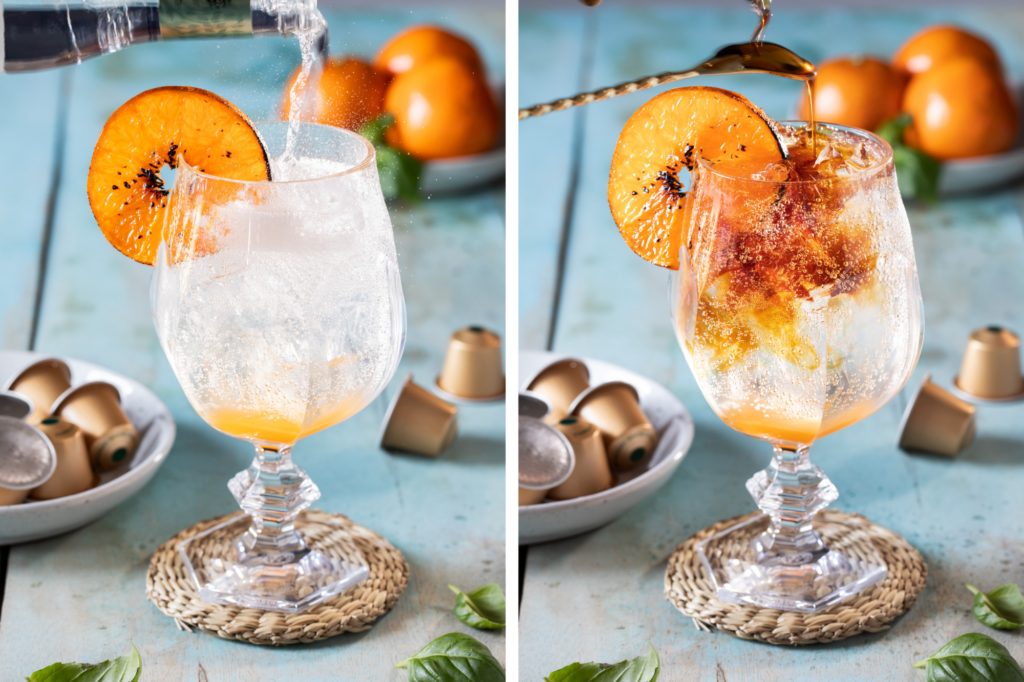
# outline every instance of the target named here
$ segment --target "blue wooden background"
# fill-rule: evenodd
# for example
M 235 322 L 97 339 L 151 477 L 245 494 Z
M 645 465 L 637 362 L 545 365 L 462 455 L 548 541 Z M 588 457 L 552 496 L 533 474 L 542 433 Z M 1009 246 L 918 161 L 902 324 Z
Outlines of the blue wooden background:
M 429 199 L 416 206 L 394 206 L 392 212 L 409 320 L 406 354 L 390 387 L 374 403 L 346 423 L 299 442 L 294 455 L 322 490 L 317 507 L 339 512 L 383 534 L 402 550 L 411 566 L 411 581 L 395 609 L 365 634 L 341 636 L 319 644 L 278 649 L 254 647 L 181 631 L 144 598 L 144 575 L 154 548 L 182 528 L 237 507 L 225 483 L 252 459 L 252 446 L 214 432 L 190 408 L 160 348 L 150 317 L 148 290 L 151 270 L 120 255 L 102 237 L 88 207 L 85 182 L 92 149 L 104 121 L 123 102 L 147 88 L 175 83 L 206 88 L 230 99 L 255 120 L 274 118 L 285 78 L 300 60 L 296 41 L 270 38 L 147 44 L 56 72 L 0 76 L 0 349 L 33 349 L 94 361 L 146 383 L 168 404 L 178 424 L 178 440 L 162 470 L 140 494 L 88 528 L 53 539 L 10 548 L 0 621 L 0 678 L 17 680 L 55 661 L 96 661 L 123 654 L 132 639 L 142 654 L 145 680 L 403 680 L 407 675 L 393 666 L 444 632 L 471 632 L 504 661 L 504 633 L 473 631 L 454 619 L 448 581 L 468 590 L 489 582 L 504 583 L 504 404 L 462 406 L 459 439 L 438 460 L 385 453 L 376 448 L 376 435 L 388 401 L 408 371 L 428 386 L 439 371 L 449 333 L 460 326 L 479 323 L 504 334 L 504 187 L 500 184 L 461 196 Z M 476 40 L 492 73 L 504 73 L 504 12 L 502 8 L 328 10 L 332 51 L 371 55 L 394 31 L 426 20 L 452 27 Z
M 861 513 L 903 535 L 922 552 L 931 573 L 917 605 L 888 631 L 835 644 L 794 649 L 745 642 L 722 633 L 701 633 L 662 597 L 666 558 L 680 542 L 710 523 L 755 509 L 743 482 L 769 461 L 770 447 L 726 428 L 707 405 L 689 371 L 670 328 L 665 271 L 641 260 L 623 244 L 608 210 L 606 190 L 610 160 L 619 131 L 632 113 L 659 89 L 521 122 L 520 127 L 520 346 L 603 358 L 662 381 L 684 401 L 697 423 L 692 450 L 667 486 L 608 527 L 571 539 L 528 548 L 520 614 L 520 680 L 537 680 L 572 661 L 615 661 L 643 654 L 649 640 L 662 655 L 664 681 L 787 680 L 924 680 L 911 665 L 962 633 L 983 632 L 1004 643 L 1023 662 L 1024 647 L 1019 634 L 989 630 L 974 620 L 964 581 L 989 589 L 1008 582 L 1024 583 L 1024 405 L 979 407 L 976 442 L 956 460 L 903 454 L 893 444 L 909 390 L 930 370 L 946 386 L 956 373 L 969 330 L 999 323 L 1024 333 L 1024 246 L 1024 194 L 1020 187 L 909 209 L 928 327 L 922 357 L 907 389 L 876 415 L 815 444 L 811 456 L 831 477 L 841 493 L 835 508 Z M 611 2 L 594 9 L 566 4 L 559 10 L 523 9 L 520 16 L 520 107 L 698 63 L 720 45 L 747 39 L 755 17 L 741 2 L 678 6 Z M 779 2 L 767 37 L 815 61 L 841 53 L 866 52 L 888 56 L 914 31 L 938 20 L 962 23 L 993 39 L 1012 77 L 1024 78 L 1024 7 L 982 9 L 969 4 L 932 10 L 792 10 Z M 702 83 L 740 91 L 774 117 L 784 118 L 802 86 L 766 75 L 703 79 Z

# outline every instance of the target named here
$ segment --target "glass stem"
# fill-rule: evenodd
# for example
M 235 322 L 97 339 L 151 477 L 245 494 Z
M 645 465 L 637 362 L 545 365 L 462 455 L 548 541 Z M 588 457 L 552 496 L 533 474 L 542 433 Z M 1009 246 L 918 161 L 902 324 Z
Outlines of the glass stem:
M 306 550 L 306 545 L 293 525 L 297 515 L 320 497 L 319 490 L 305 472 L 292 462 L 290 446 L 275 447 L 256 445 L 256 454 L 249 468 L 238 473 L 229 483 L 229 488 L 243 510 L 251 516 L 252 524 L 239 540 L 246 552 L 267 555 L 302 552 Z
M 758 563 L 802 564 L 814 561 L 828 550 L 812 526 L 814 515 L 839 497 L 836 488 L 820 469 L 811 463 L 809 457 L 809 446 L 794 446 L 774 444 L 774 455 L 768 468 L 759 472 L 747 482 L 747 487 L 758 506 L 770 519 L 769 527 L 756 542 L 759 555 Z

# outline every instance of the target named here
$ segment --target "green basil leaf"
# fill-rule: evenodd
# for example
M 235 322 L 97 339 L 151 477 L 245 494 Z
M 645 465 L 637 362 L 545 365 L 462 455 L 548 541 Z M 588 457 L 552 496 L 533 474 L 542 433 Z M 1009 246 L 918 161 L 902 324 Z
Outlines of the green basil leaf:
M 903 144 L 903 135 L 905 130 L 912 122 L 912 115 L 904 113 L 898 116 L 885 122 L 876 130 L 876 134 L 894 147 Z
M 71 682 L 84 668 L 83 664 L 75 663 L 55 663 L 32 674 L 30 677 L 26 678 L 27 682 Z
M 413 204 L 419 200 L 419 186 L 422 173 L 422 163 L 410 155 L 388 146 L 385 141 L 385 132 L 394 122 L 394 117 L 390 114 L 383 114 L 360 128 L 359 134 L 366 138 L 374 147 L 376 152 L 378 172 L 384 196 L 389 199 L 399 198 Z
M 893 159 L 901 196 L 906 199 L 918 199 L 931 203 L 938 201 L 938 184 L 941 171 L 941 163 L 923 152 L 908 146 L 904 141 L 904 132 L 913 120 L 910 114 L 902 114 L 884 123 L 876 130 L 877 134 L 888 142 L 893 147 Z
M 914 668 L 925 668 L 927 682 L 1024 682 L 1024 674 L 1018 664 L 1003 645 L 984 635 L 976 633 L 971 633 L 955 638 L 931 656 L 914 664 Z
M 546 682 L 656 682 L 660 673 L 660 660 L 653 646 L 649 644 L 649 652 L 645 655 L 612 665 L 593 663 L 575 663 L 551 673 L 545 678 Z
M 128 655 L 94 665 L 75 663 L 56 663 L 34 673 L 28 678 L 28 682 L 138 682 L 141 674 L 141 658 L 133 643 Z
M 978 621 L 990 627 L 998 629 L 1019 629 L 1024 627 L 1024 598 L 1018 585 L 1010 583 L 997 588 L 988 593 L 984 593 L 968 583 L 966 587 L 975 595 L 973 613 Z
M 492 583 L 483 586 L 469 593 L 465 593 L 451 583 L 447 585 L 457 596 L 454 611 L 459 620 L 465 624 L 478 629 L 499 629 L 505 627 L 506 617 L 506 599 L 499 585 Z
M 504 682 L 505 674 L 499 662 L 494 657 L 486 646 L 470 636 L 460 633 L 449 633 L 432 641 L 412 657 L 397 664 L 398 668 L 408 667 L 408 682 Z

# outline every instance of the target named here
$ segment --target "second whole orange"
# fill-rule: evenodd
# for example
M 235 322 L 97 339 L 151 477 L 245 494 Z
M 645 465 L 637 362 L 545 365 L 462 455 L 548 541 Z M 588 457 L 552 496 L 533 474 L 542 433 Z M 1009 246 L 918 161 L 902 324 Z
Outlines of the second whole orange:
M 949 61 L 963 57 L 972 57 L 997 73 L 1001 73 L 1002 69 L 999 57 L 993 47 L 982 37 L 953 25 L 933 25 L 919 32 L 907 40 L 894 55 L 892 62 L 894 68 L 910 75 L 919 74 Z
M 313 119 L 315 122 L 353 130 L 382 114 L 387 81 L 385 75 L 370 64 L 355 57 L 337 56 L 329 59 L 325 64 L 317 86 Z M 291 75 L 285 86 L 282 104 L 282 118 L 289 121 L 292 102 L 293 87 L 300 73 L 300 66 Z M 302 102 L 309 85 L 300 88 L 299 98 Z
M 395 116 L 395 123 L 385 134 L 389 144 L 421 160 L 448 158 L 482 153 L 492 149 L 498 137 L 501 117 L 485 82 L 462 62 L 452 58 L 439 58 L 416 67 L 395 77 L 386 92 L 384 109 Z
M 878 58 L 854 56 L 830 59 L 820 64 L 813 88 L 816 120 L 874 131 L 881 124 L 899 113 L 906 78 Z M 810 118 L 809 103 L 805 92 L 801 101 L 800 117 L 805 120 Z
M 454 33 L 436 26 L 426 25 L 418 25 L 409 28 L 395 36 L 380 49 L 373 63 L 381 70 L 393 75 L 404 73 L 433 59 L 444 57 L 449 57 L 460 61 L 481 78 L 485 76 L 483 64 L 475 48 L 469 41 Z
M 1019 120 L 1016 105 L 1004 81 L 985 64 L 970 58 L 960 58 L 942 64 L 912 78 L 904 94 L 903 109 L 914 118 L 904 135 L 907 143 L 940 160 L 965 158 L 1000 153 L 1010 149 L 1017 137 Z

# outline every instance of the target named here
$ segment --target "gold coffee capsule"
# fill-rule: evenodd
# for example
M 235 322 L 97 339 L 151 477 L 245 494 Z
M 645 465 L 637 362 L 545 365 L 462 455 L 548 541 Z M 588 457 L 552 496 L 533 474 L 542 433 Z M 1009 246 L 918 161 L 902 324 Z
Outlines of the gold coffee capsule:
M 569 415 L 571 403 L 589 387 L 589 370 L 581 360 L 569 358 L 548 365 L 527 382 L 526 389 L 545 396 L 551 402 L 552 410 L 546 421 L 553 423 Z
M 53 446 L 42 432 L 20 419 L 0 416 L 0 506 L 18 505 L 27 498 L 31 490 L 47 482 L 53 475 L 56 465 L 56 456 Z
M 596 426 L 602 433 L 612 471 L 625 471 L 646 463 L 652 455 L 657 442 L 657 433 L 639 406 L 639 399 L 635 388 L 628 383 L 617 381 L 607 383 L 588 389 L 575 400 L 570 407 L 570 416 L 580 416 Z
M 574 470 L 575 460 L 572 446 L 566 437 L 558 430 L 536 419 L 520 416 L 518 429 L 519 447 L 518 480 L 519 485 L 518 500 L 519 506 L 527 506 L 539 503 L 547 496 L 549 491 L 566 482 Z
M 575 466 L 569 478 L 557 487 L 548 492 L 548 498 L 554 500 L 572 499 L 605 491 L 612 486 L 612 475 L 600 430 L 581 417 L 568 417 L 559 421 L 555 426 L 569 441 L 573 450 L 575 461 Z
M 457 407 L 449 403 L 413 382 L 411 373 L 390 403 L 383 422 L 379 442 L 380 447 L 389 450 L 399 450 L 436 457 L 451 445 L 457 432 Z
M 954 457 L 966 448 L 972 440 L 976 430 L 975 407 L 951 394 L 932 382 L 928 372 L 923 382 L 908 404 L 900 426 L 898 446 L 905 451 L 920 451 Z
M 30 494 L 31 498 L 37 500 L 45 500 L 58 498 L 79 493 L 94 487 L 98 479 L 92 470 L 89 454 L 82 431 L 72 423 L 56 417 L 50 417 L 43 420 L 38 427 L 50 441 L 56 453 L 57 462 L 54 474 L 42 485 L 32 490 Z
M 501 340 L 497 334 L 478 326 L 473 326 L 457 330 L 450 338 L 441 372 L 436 381 L 437 387 L 453 397 L 481 401 L 502 399 L 505 392 L 505 379 L 502 367 Z
M 1019 336 L 996 325 L 972 331 L 967 343 L 959 374 L 954 380 L 954 385 L 961 391 L 973 397 L 991 400 L 1005 400 L 1024 397 L 1024 380 L 1021 373 Z
M 71 388 L 71 374 L 69 366 L 59 359 L 49 358 L 32 364 L 23 370 L 11 380 L 5 388 L 31 398 L 34 408 L 25 421 L 36 423 L 49 416 L 50 406 L 66 391 Z
M 80 385 L 65 392 L 53 405 L 51 413 L 77 426 L 82 430 L 89 453 L 93 469 L 97 471 L 110 470 L 129 460 L 134 455 L 139 443 L 138 433 L 120 406 L 120 395 L 116 387 L 106 382 L 96 381 Z

